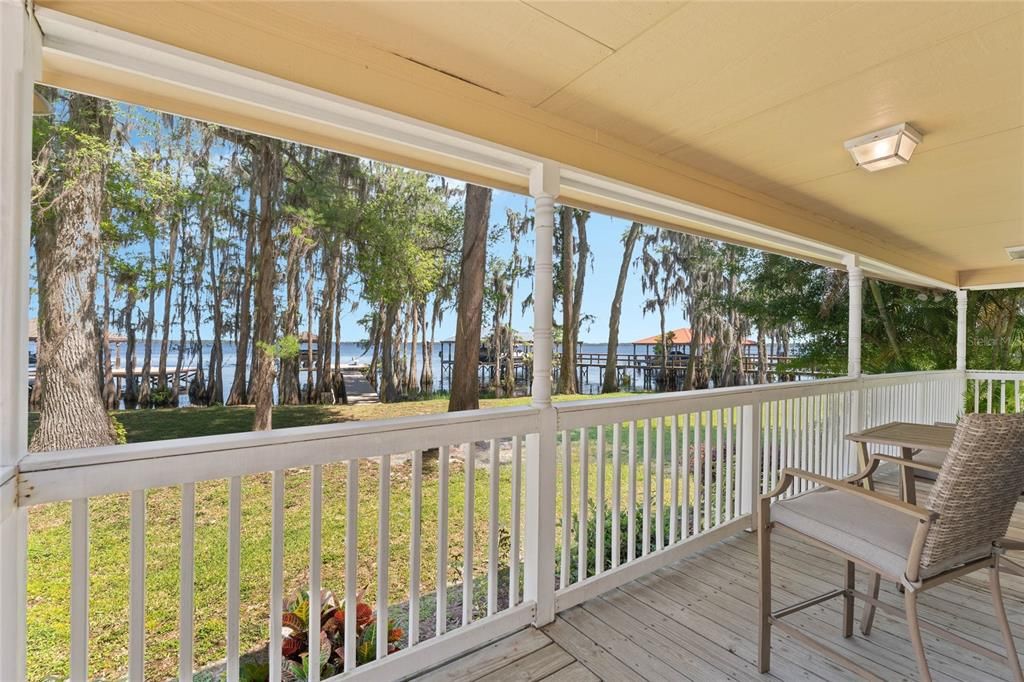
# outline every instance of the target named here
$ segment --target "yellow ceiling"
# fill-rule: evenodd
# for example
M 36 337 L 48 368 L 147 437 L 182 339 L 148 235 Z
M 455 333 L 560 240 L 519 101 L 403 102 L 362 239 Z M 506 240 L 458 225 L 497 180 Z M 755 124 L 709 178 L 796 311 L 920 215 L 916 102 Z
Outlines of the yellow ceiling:
M 673 2 L 141 2 L 35 0 L 45 6 L 462 131 L 845 248 L 849 248 L 946 281 L 984 285 L 1024 281 L 1024 266 L 1009 264 L 1004 248 L 1024 243 L 1024 3 Z M 843 140 L 906 120 L 925 134 L 910 165 L 872 174 L 856 169 L 842 146 Z M 49 81 L 62 84 L 61 64 L 47 64 Z

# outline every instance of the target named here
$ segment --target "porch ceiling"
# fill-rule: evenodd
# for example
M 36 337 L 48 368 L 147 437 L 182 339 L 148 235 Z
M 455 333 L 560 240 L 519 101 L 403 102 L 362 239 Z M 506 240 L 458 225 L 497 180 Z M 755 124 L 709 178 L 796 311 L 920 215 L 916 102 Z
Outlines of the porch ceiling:
M 1009 264 L 1004 248 L 1024 243 L 1024 3 L 832 3 L 396 2 L 113 2 L 36 0 L 36 4 L 437 124 L 878 259 L 945 282 L 979 286 L 1024 283 L 1024 266 Z M 901 121 L 909 121 L 926 136 L 910 165 L 873 174 L 856 169 L 842 146 L 843 140 Z M 84 76 L 51 59 L 44 77 L 55 84 L 74 86 Z M 381 145 L 349 139 L 338 146 L 361 154 Z M 377 155 L 429 168 L 431 161 L 402 158 L 382 146 Z M 131 99 L 133 93 L 104 87 L 100 76 L 91 89 Z M 606 209 L 629 215 L 630 209 L 608 202 Z M 515 186 L 508 177 L 493 177 L 493 184 Z

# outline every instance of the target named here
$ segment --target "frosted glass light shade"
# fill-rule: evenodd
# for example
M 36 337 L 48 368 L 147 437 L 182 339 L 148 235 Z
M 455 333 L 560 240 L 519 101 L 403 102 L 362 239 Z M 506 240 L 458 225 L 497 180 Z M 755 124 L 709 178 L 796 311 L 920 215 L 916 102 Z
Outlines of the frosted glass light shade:
M 903 123 L 846 141 L 843 145 L 850 153 L 857 165 L 871 172 L 908 163 L 914 151 L 922 138 L 921 134 L 907 123 Z

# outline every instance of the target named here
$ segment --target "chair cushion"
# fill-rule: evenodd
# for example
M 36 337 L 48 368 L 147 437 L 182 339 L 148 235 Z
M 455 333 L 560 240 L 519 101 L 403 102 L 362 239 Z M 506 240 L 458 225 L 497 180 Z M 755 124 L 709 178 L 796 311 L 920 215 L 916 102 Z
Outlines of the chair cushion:
M 875 567 L 893 579 L 899 580 L 906 572 L 907 560 L 918 522 L 914 518 L 859 496 L 824 488 L 820 488 L 774 503 L 771 507 L 772 520 Z M 991 542 L 985 542 L 920 571 L 920 578 L 928 578 L 960 565 L 990 555 L 992 548 Z
M 913 461 L 920 463 L 927 464 L 941 468 L 945 460 L 947 451 L 923 450 L 913 457 Z M 935 480 L 937 477 L 937 472 L 933 472 L 922 470 L 912 470 L 915 477 L 920 479 L 929 480 Z
M 771 508 L 772 520 L 874 566 L 890 577 L 898 579 L 906 572 L 907 558 L 918 521 L 906 515 L 856 495 L 822 488 L 776 502 Z

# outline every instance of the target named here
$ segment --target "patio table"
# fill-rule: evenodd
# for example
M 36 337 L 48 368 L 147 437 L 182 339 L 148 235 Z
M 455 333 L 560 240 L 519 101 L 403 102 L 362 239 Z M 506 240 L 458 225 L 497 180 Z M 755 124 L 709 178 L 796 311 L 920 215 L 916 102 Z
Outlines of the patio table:
M 870 462 L 869 444 L 893 446 L 898 447 L 903 458 L 910 460 L 923 451 L 948 451 L 952 444 L 955 430 L 954 425 L 940 424 L 935 425 L 903 422 L 892 422 L 849 434 L 845 438 L 859 444 L 859 457 L 862 470 Z M 902 500 L 916 505 L 916 493 L 913 470 L 907 467 L 901 467 L 900 493 Z M 869 489 L 873 489 L 873 484 L 870 478 L 865 480 L 865 484 Z

